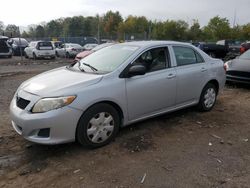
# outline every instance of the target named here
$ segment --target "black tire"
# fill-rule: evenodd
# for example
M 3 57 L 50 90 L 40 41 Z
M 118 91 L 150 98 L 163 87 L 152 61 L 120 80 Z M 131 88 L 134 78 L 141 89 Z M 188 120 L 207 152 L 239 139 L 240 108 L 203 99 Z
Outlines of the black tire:
M 52 55 L 51 60 L 53 60 L 57 57 L 53 56 Z
M 99 103 L 89 108 L 81 117 L 78 123 L 76 131 L 76 140 L 82 145 L 89 148 L 97 148 L 105 145 L 109 143 L 114 139 L 117 134 L 119 130 L 120 124 L 120 118 L 119 114 L 116 109 L 112 106 L 108 104 L 104 103 Z M 87 134 L 87 130 L 91 128 L 94 125 L 91 125 L 90 120 L 97 117 L 96 116 L 100 113 L 104 113 L 110 115 L 113 119 L 112 123 L 113 127 L 113 132 L 108 133 L 110 134 L 109 136 L 107 131 L 106 135 L 109 137 L 105 141 L 97 143 L 91 140 L 90 135 Z M 98 128 L 94 127 L 96 130 L 94 134 L 93 132 L 92 139 L 93 139 L 95 133 L 99 132 Z M 98 125 L 99 129 L 103 124 L 102 123 L 102 125 Z
M 198 105 L 198 110 L 204 112 L 206 112 L 212 110 L 212 109 L 214 106 L 216 102 L 217 94 L 218 93 L 217 89 L 214 84 L 210 83 L 209 83 L 203 88 Z M 206 99 L 205 96 L 209 90 L 210 91 L 212 90 L 214 91 L 215 97 L 213 103 L 211 102 L 213 104 L 207 105 L 206 106 L 206 101 L 205 103 Z
M 26 53 L 25 51 L 24 54 L 24 55 L 27 60 L 29 58 Z
M 70 58 L 70 55 L 67 51 L 66 54 L 66 58 Z

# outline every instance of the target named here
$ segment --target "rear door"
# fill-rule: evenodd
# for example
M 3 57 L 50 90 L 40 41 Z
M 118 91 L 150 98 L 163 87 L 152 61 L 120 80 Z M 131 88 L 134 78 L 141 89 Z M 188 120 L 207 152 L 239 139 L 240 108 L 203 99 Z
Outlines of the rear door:
M 209 67 L 202 57 L 194 48 L 187 46 L 172 46 L 175 57 L 177 68 L 176 66 L 177 84 L 176 105 L 178 106 L 187 104 L 192 103 L 198 100 L 199 100 L 200 95 L 202 90 L 208 79 L 208 74 L 207 72 Z
M 134 120 L 139 118 L 145 116 L 152 114 L 170 107 L 175 105 L 176 85 L 176 75 L 175 68 L 172 68 L 170 63 L 169 52 L 167 47 L 158 47 L 146 51 L 135 60 L 131 65 L 135 65 L 137 64 L 145 66 L 148 72 L 144 75 L 136 76 L 130 78 L 126 78 L 126 84 L 127 98 L 129 117 L 130 120 Z

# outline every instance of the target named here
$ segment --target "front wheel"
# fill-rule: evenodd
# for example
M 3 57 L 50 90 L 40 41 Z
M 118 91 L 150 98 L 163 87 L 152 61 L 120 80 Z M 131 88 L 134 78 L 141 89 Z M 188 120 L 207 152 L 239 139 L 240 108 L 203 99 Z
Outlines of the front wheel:
M 117 134 L 119 130 L 120 124 L 120 118 L 119 114 L 115 108 L 108 104 L 104 103 L 100 103 L 95 105 L 91 107 L 83 114 L 78 123 L 77 129 L 76 132 L 76 138 L 79 143 L 84 146 L 91 148 L 95 148 L 103 146 L 109 143 L 114 139 Z
M 209 83 L 203 88 L 202 94 L 201 92 L 200 100 L 198 105 L 198 109 L 201 111 L 210 111 L 213 107 L 215 104 L 217 96 L 217 92 L 216 88 L 213 84 Z

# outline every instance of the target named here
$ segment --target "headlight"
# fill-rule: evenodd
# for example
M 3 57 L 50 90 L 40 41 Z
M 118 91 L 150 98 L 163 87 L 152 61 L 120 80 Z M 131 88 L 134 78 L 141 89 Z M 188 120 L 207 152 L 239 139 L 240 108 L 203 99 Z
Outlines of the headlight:
M 67 97 L 49 98 L 45 98 L 41 99 L 36 103 L 32 109 L 32 112 L 35 113 L 40 113 L 45 112 L 56 109 L 61 108 L 68 105 L 72 103 L 76 97 L 77 96 L 67 96 Z

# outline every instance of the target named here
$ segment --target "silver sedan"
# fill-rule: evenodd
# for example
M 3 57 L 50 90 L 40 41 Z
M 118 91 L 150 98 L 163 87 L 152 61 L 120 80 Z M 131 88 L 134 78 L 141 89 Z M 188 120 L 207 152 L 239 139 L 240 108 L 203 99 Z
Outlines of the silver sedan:
M 169 112 L 196 105 L 202 111 L 208 111 L 212 109 L 216 101 L 216 97 L 225 84 L 225 71 L 221 60 L 211 58 L 202 51 L 191 45 L 184 43 L 164 41 L 146 41 L 118 44 L 102 49 L 71 65 L 46 72 L 36 76 L 26 81 L 17 89 L 10 106 L 10 114 L 12 121 L 12 125 L 16 132 L 28 140 L 34 142 L 44 144 L 56 144 L 77 141 L 86 147 L 100 147 L 112 141 L 118 132 L 119 128 L 142 120 Z

